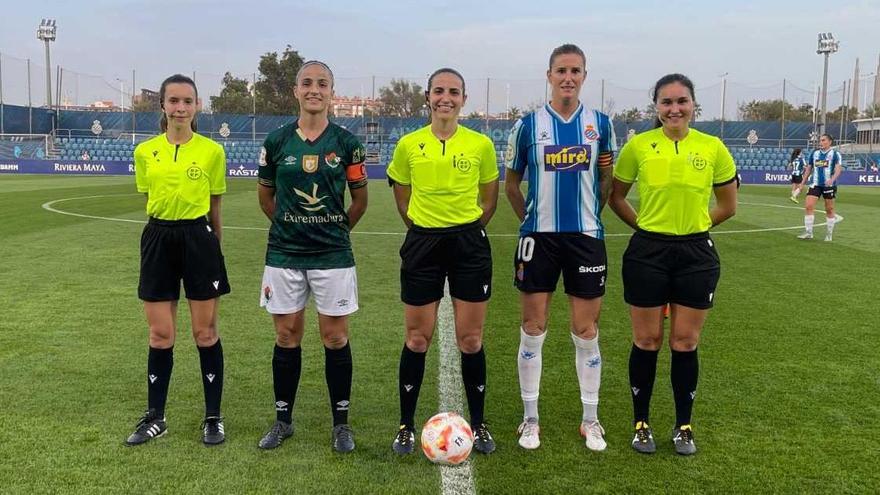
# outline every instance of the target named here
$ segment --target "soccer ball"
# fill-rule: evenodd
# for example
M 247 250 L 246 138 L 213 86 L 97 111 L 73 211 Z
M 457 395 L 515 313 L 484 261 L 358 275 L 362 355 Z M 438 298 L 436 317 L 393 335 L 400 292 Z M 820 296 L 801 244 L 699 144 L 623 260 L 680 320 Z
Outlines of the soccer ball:
M 426 457 L 434 463 L 448 465 L 458 465 L 467 459 L 472 449 L 474 439 L 471 427 L 465 419 L 455 412 L 442 412 L 429 419 L 422 428 L 421 439 L 421 448 Z

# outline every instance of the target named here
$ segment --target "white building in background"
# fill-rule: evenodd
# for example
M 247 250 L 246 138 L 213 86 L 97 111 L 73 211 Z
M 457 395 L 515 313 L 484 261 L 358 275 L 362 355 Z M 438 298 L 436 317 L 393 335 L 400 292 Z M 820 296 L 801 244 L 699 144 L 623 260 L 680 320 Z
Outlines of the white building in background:
M 856 127 L 856 139 L 854 144 L 849 146 L 849 151 L 860 153 L 870 152 L 875 153 L 880 153 L 880 115 L 873 118 L 856 119 L 852 122 Z

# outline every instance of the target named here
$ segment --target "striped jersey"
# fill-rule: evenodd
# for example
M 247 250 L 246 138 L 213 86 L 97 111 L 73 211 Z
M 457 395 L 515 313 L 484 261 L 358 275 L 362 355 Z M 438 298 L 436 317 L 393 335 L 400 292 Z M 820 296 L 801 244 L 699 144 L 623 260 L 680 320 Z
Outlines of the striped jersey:
M 842 166 L 842 159 L 841 155 L 838 151 L 831 149 L 824 151 L 817 149 L 812 152 L 809 158 L 808 162 L 811 167 L 810 187 L 817 187 L 825 186 L 827 180 L 831 178 L 836 170 Z
M 585 107 L 581 104 L 568 120 L 564 119 L 551 108 L 548 103 L 541 108 L 519 119 L 511 130 L 506 155 L 506 167 L 525 176 L 529 183 L 525 201 L 525 216 L 520 229 L 521 236 L 536 232 L 580 232 L 604 240 L 604 228 L 600 216 L 600 180 L 598 162 L 599 154 L 618 150 L 611 120 L 606 114 Z
M 806 161 L 802 154 L 799 154 L 790 164 L 792 170 L 791 174 L 799 176 L 803 175 L 804 170 L 806 165 Z

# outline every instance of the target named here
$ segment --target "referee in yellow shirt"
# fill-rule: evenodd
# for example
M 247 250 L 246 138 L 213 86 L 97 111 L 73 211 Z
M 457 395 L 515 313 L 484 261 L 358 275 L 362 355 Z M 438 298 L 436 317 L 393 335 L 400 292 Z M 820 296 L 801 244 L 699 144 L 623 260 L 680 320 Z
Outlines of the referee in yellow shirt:
M 406 336 L 399 367 L 400 426 L 392 446 L 396 453 L 404 455 L 414 451 L 414 418 L 425 367 L 425 357 L 433 335 L 439 303 L 444 294 L 444 283 L 448 279 L 454 314 L 456 341 L 460 351 L 462 375 L 477 451 L 487 454 L 495 450 L 495 445 L 486 425 L 483 416 L 486 381 L 486 367 L 482 341 L 483 327 L 491 291 L 492 265 L 491 250 L 485 227 L 496 210 L 498 191 L 498 171 L 494 146 L 488 137 L 458 124 L 458 117 L 466 99 L 464 78 L 454 69 L 440 68 L 429 77 L 426 94 L 431 113 L 430 125 L 406 135 L 399 140 L 387 170 L 399 212 L 409 230 L 401 250 L 401 298 L 405 305 Z
M 671 303 L 669 344 L 671 349 L 671 377 L 676 413 L 672 438 L 677 454 L 690 455 L 696 452 L 691 425 L 691 415 L 698 379 L 697 347 L 701 330 L 713 302 L 720 273 L 720 261 L 708 230 L 735 215 L 737 197 L 735 164 L 728 150 L 719 139 L 688 127 L 694 113 L 695 100 L 693 83 L 683 74 L 670 74 L 660 79 L 654 87 L 653 96 L 658 118 L 657 128 L 637 135 L 624 146 L 617 161 L 609 204 L 622 220 L 636 230 L 623 257 L 624 298 L 631 308 L 633 340 L 629 364 L 630 383 L 633 401 L 635 434 L 631 446 L 640 453 L 652 453 L 656 450 L 648 415 L 659 350 L 663 340 L 663 309 Z M 638 180 L 639 208 L 638 214 L 626 200 L 627 193 Z M 710 209 L 709 200 L 714 192 L 717 204 Z
M 220 408 L 223 384 L 223 353 L 217 330 L 217 312 L 219 297 L 230 290 L 221 250 L 221 196 L 226 190 L 226 163 L 224 149 L 215 142 L 196 133 L 195 119 L 198 108 L 197 89 L 192 79 L 178 74 L 168 78 L 162 83 L 159 94 L 162 109 L 161 134 L 138 145 L 134 153 L 137 191 L 146 194 L 149 220 L 141 238 L 141 266 L 138 293 L 143 302 L 149 329 L 149 349 L 147 369 L 148 409 L 126 442 L 129 446 L 141 444 L 166 433 L 165 406 L 172 368 L 178 303 L 182 279 L 191 312 L 193 336 L 199 351 L 205 402 L 205 418 L 202 426 L 203 442 L 208 445 L 223 443 L 225 437 Z

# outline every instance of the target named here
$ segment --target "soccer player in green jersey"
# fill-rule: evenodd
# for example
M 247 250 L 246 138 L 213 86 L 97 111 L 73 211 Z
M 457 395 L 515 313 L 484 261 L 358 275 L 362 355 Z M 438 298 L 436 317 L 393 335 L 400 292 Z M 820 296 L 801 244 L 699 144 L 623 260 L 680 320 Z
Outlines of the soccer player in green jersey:
M 220 244 L 222 230 L 221 213 L 221 196 L 226 190 L 226 163 L 224 149 L 213 141 L 196 133 L 195 119 L 199 105 L 196 87 L 192 79 L 179 74 L 167 78 L 160 87 L 159 96 L 162 114 L 160 127 L 163 133 L 138 145 L 134 153 L 137 190 L 146 195 L 148 220 L 141 239 L 141 266 L 138 293 L 143 302 L 149 329 L 149 350 L 147 367 L 148 409 L 126 442 L 129 446 L 141 444 L 166 433 L 165 406 L 172 369 L 178 303 L 182 279 L 190 309 L 193 335 L 199 352 L 205 400 L 205 419 L 202 426 L 204 443 L 210 445 L 222 443 L 226 437 L 220 410 L 223 382 L 223 353 L 217 329 L 219 296 L 230 292 Z
M 273 317 L 276 339 L 272 362 L 276 416 L 276 421 L 259 443 L 260 449 L 276 448 L 293 433 L 292 412 L 301 371 L 301 341 L 304 333 L 305 307 L 311 293 L 317 308 L 319 329 L 325 352 L 325 370 L 333 422 L 331 441 L 335 452 L 351 452 L 355 447 L 353 433 L 348 421 L 352 375 L 352 360 L 347 317 L 358 309 L 357 278 L 349 234 L 365 212 L 367 205 L 367 182 L 364 147 L 350 132 L 329 121 L 328 114 L 333 93 L 334 76 L 328 65 L 318 61 L 306 61 L 296 75 L 295 95 L 301 107 L 297 120 L 269 134 L 260 155 L 258 188 L 260 208 L 271 221 L 261 293 L 261 304 Z M 344 194 L 347 186 L 352 202 L 346 211 Z
M 387 171 L 400 215 L 408 231 L 401 250 L 401 298 L 405 305 L 405 340 L 399 366 L 400 425 L 392 445 L 394 452 L 405 456 L 415 450 L 414 418 L 425 367 L 425 357 L 433 335 L 440 301 L 444 294 L 444 284 L 448 280 L 454 315 L 456 342 L 461 352 L 461 370 L 477 451 L 487 454 L 495 450 L 495 444 L 483 418 L 486 387 L 486 363 L 482 343 L 483 327 L 491 291 L 492 265 L 491 250 L 485 227 L 496 210 L 499 174 L 494 146 L 488 137 L 458 124 L 458 117 L 466 100 L 465 83 L 458 71 L 442 67 L 428 78 L 426 97 L 431 113 L 430 124 L 400 138 Z
M 697 347 L 701 331 L 713 302 L 720 273 L 720 260 L 708 230 L 735 215 L 737 198 L 735 162 L 720 139 L 689 128 L 695 105 L 694 87 L 690 79 L 680 74 L 671 74 L 659 79 L 654 88 L 653 96 L 658 118 L 656 128 L 633 137 L 622 149 L 615 170 L 609 205 L 624 222 L 636 230 L 624 254 L 622 267 L 625 299 L 630 306 L 633 336 L 629 365 L 635 432 L 631 446 L 638 452 L 653 453 L 656 449 L 648 416 L 659 350 L 663 340 L 663 310 L 671 302 L 669 344 L 671 351 L 671 378 L 676 414 L 672 438 L 677 454 L 688 455 L 696 453 L 691 424 L 691 414 L 698 381 Z M 626 200 L 627 193 L 637 181 L 640 201 L 638 213 Z M 709 199 L 714 193 L 716 204 L 710 210 Z

